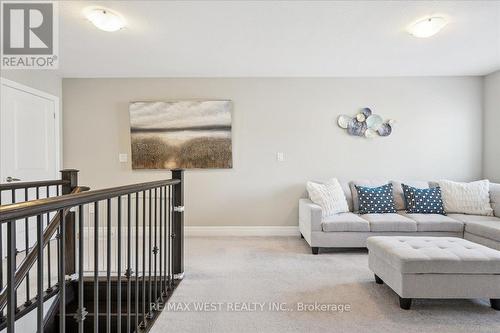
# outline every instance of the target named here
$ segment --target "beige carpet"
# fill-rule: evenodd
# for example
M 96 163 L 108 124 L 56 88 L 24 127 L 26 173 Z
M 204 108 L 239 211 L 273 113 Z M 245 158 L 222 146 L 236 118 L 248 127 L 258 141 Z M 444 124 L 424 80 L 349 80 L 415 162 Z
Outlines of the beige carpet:
M 185 278 L 171 299 L 171 303 L 176 308 L 163 310 L 151 332 L 309 332 L 473 332 L 500 332 L 500 313 L 490 308 L 488 300 L 416 300 L 410 312 L 399 309 L 398 296 L 386 286 L 375 284 L 372 273 L 367 267 L 367 252 L 363 250 L 330 251 L 316 256 L 310 254 L 310 248 L 299 237 L 245 238 L 228 237 L 224 238 L 186 238 Z M 306 312 L 297 311 L 300 303 L 331 304 L 329 311 L 314 310 Z M 335 312 L 334 305 L 351 306 L 350 311 Z M 200 310 L 201 302 L 210 302 L 211 309 Z M 272 311 L 268 309 L 274 304 L 279 309 Z

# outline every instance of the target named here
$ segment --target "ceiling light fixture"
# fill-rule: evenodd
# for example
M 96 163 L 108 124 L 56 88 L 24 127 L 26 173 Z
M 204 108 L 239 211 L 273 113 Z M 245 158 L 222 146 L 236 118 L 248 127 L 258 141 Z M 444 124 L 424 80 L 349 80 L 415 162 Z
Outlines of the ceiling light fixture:
M 84 13 L 87 19 L 93 23 L 96 27 L 104 31 L 113 32 L 122 29 L 126 23 L 124 18 L 119 14 L 115 12 L 105 8 L 97 7 L 90 7 L 85 9 Z
M 434 35 L 439 32 L 442 28 L 446 26 L 447 22 L 445 18 L 437 16 L 429 17 L 418 21 L 414 23 L 408 28 L 408 32 L 412 35 L 419 38 L 425 38 L 430 37 Z

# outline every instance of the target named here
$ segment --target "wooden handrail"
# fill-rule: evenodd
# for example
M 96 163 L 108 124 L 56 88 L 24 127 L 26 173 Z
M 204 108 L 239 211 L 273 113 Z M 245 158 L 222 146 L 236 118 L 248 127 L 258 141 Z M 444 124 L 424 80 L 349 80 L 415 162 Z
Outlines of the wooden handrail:
M 155 181 L 129 185 L 99 190 L 94 190 L 86 192 L 47 198 L 8 205 L 0 206 L 0 223 L 5 223 L 12 222 L 16 220 L 73 207 L 107 199 L 152 189 L 157 187 L 175 185 L 180 183 L 181 181 L 177 179 L 169 179 L 165 180 Z
M 45 180 L 41 181 L 21 182 L 15 182 L 0 184 L 0 191 L 14 190 L 19 189 L 32 188 L 50 186 L 61 185 L 65 185 L 69 184 L 69 181 L 60 179 L 58 180 Z
M 22 282 L 29 271 L 36 261 L 38 256 L 38 251 L 37 244 L 36 241 L 29 251 L 21 264 L 15 273 L 15 287 L 17 288 Z M 43 247 L 45 247 L 49 242 L 51 238 L 58 228 L 61 221 L 60 214 L 58 213 L 52 218 L 50 222 L 47 226 L 44 232 L 43 237 Z M 6 304 L 7 298 L 7 286 L 4 287 L 0 294 L 0 309 L 3 309 Z M 88 187 L 77 187 L 73 190 L 72 194 L 76 194 L 88 191 Z M 71 209 L 67 208 L 62 210 L 65 217 L 70 210 Z

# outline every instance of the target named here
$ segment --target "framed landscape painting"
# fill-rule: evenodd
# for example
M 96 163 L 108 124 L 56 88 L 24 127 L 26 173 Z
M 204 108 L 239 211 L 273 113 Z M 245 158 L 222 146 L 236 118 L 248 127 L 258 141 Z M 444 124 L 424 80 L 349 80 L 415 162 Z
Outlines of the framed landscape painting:
M 232 159 L 231 116 L 232 102 L 227 100 L 205 100 L 199 101 L 145 102 L 132 102 L 129 107 L 132 154 L 132 169 L 165 169 L 232 168 Z

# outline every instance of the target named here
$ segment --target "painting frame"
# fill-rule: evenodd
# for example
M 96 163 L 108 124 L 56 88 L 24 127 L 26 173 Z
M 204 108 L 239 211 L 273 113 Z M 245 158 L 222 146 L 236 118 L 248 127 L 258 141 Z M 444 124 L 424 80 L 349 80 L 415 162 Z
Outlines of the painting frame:
M 186 169 L 229 169 L 233 168 L 232 137 L 232 127 L 233 101 L 226 99 L 176 99 L 170 100 L 129 101 L 130 142 L 131 146 L 132 170 L 163 170 Z

